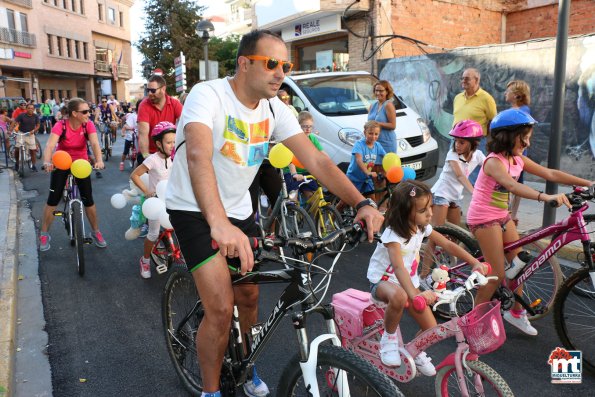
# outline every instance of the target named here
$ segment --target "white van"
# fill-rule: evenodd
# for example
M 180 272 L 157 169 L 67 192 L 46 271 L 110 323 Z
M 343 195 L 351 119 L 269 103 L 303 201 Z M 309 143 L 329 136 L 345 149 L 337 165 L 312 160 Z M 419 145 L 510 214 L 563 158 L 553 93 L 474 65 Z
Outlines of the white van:
M 363 138 L 363 127 L 367 119 L 368 109 L 376 99 L 373 93 L 373 87 L 378 78 L 366 72 L 327 72 L 286 76 L 281 88 L 287 91 L 291 97 L 293 106 L 299 111 L 307 109 L 314 117 L 314 129 L 319 132 L 319 139 L 324 149 L 339 167 L 345 171 L 350 161 L 353 144 Z M 393 100 L 396 110 L 396 126 L 398 154 L 401 158 L 403 166 L 407 166 L 416 170 L 416 179 L 421 180 L 429 179 L 435 175 L 438 161 L 438 146 L 424 120 L 403 102 L 396 94 Z

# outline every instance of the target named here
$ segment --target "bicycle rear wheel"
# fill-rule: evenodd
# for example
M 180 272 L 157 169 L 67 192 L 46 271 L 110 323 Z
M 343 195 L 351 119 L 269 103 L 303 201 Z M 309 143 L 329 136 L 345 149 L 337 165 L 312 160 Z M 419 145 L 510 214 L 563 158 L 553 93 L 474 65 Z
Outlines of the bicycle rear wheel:
M 588 268 L 583 268 L 578 270 L 565 280 L 557 294 L 554 306 L 554 324 L 558 335 L 564 347 L 570 350 L 582 350 L 582 358 L 585 370 L 592 374 L 595 374 L 595 291 Z M 578 288 L 585 290 L 589 290 L 588 294 L 574 292 Z
M 84 246 L 85 242 L 84 243 L 83 227 L 82 208 L 80 202 L 72 202 L 71 210 L 72 212 L 72 227 L 74 239 L 74 243 L 76 254 L 76 259 L 77 269 L 79 276 L 83 276 L 85 272 Z
M 467 361 L 466 363 L 471 371 L 463 371 L 465 376 L 465 383 L 470 396 L 488 396 L 513 397 L 514 395 L 508 384 L 496 371 L 486 364 L 480 361 Z M 436 396 L 460 396 L 462 392 L 461 385 L 457 376 L 456 369 L 454 366 L 445 366 L 438 371 L 435 380 L 435 386 Z
M 193 395 L 200 395 L 203 389 L 201 372 L 199 367 L 196 346 L 196 333 L 204 315 L 204 311 L 192 276 L 185 267 L 178 266 L 173 269 L 166 283 L 162 303 L 162 317 L 165 335 L 167 350 L 177 374 L 184 387 Z
M 434 228 L 434 229 L 475 257 L 481 255 L 478 243 L 467 231 L 456 225 L 441 225 Z M 431 256 L 431 264 L 432 268 L 443 264 L 452 267 L 462 262 L 456 257 L 451 255 L 439 246 L 435 246 L 430 254 Z M 473 307 L 473 301 L 475 290 L 460 297 L 456 305 L 456 309 L 459 316 L 470 311 Z M 439 305 L 435 311 L 436 315 L 445 319 L 453 318 L 448 305 Z M 447 284 L 447 288 L 451 289 L 455 289 L 464 283 L 464 279 L 451 276 L 451 281 Z M 465 266 L 458 270 L 468 276 L 471 271 L 471 266 Z M 427 252 L 428 246 L 426 242 L 423 249 L 422 258 Z
M 281 208 L 281 214 L 276 215 L 275 228 L 276 235 L 286 238 L 293 238 L 298 237 L 302 238 L 317 237 L 316 226 L 307 212 L 296 204 L 292 202 L 285 202 L 286 210 L 283 214 L 283 208 Z M 294 251 L 294 257 L 301 260 L 303 259 L 303 255 L 297 255 Z
M 350 395 L 359 397 L 370 396 L 399 397 L 403 395 L 393 382 L 385 375 L 379 372 L 374 366 L 348 350 L 332 345 L 319 345 L 316 375 L 320 396 L 339 396 L 339 379 L 347 380 Z M 279 382 L 277 396 L 283 397 L 290 396 L 311 396 L 307 385 L 305 385 L 301 368 L 299 355 L 297 353 L 285 368 Z

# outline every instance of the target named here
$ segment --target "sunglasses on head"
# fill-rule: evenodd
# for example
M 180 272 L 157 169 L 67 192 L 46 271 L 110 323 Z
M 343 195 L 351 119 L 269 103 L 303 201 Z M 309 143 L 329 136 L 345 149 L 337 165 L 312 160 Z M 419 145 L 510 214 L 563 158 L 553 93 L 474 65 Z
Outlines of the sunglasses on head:
M 85 115 L 89 113 L 90 111 L 90 109 L 84 109 L 86 110 L 81 110 L 77 111 L 77 112 Z
M 278 60 L 274 58 L 264 56 L 256 55 L 250 55 L 245 57 L 251 60 L 261 60 L 265 61 L 265 68 L 269 71 L 274 71 L 277 67 L 281 65 L 282 71 L 286 74 L 291 71 L 293 67 L 293 63 L 286 61 Z
M 157 88 L 147 88 L 147 91 L 152 94 L 155 94 L 157 91 L 158 90 L 163 87 L 159 87 Z

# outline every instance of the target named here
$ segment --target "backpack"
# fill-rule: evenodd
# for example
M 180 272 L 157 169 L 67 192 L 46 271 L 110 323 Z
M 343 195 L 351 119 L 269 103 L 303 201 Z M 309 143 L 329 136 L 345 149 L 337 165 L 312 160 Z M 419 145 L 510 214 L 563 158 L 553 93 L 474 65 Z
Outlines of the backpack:
M 341 337 L 350 340 L 363 335 L 367 327 L 375 325 L 377 321 L 382 322 L 383 318 L 383 310 L 375 305 L 371 298 L 370 293 L 350 288 L 342 292 L 334 294 L 332 298 L 332 305 L 334 309 L 335 319 L 339 327 Z
M 66 122 L 68 120 L 60 120 L 59 122 L 61 123 L 62 127 L 62 132 L 59 138 L 59 141 L 57 142 L 61 142 L 65 139 L 67 131 Z M 83 128 L 84 136 L 85 134 L 85 139 L 88 140 L 88 135 L 87 131 L 86 126 L 87 123 L 83 123 L 85 124 L 82 124 Z

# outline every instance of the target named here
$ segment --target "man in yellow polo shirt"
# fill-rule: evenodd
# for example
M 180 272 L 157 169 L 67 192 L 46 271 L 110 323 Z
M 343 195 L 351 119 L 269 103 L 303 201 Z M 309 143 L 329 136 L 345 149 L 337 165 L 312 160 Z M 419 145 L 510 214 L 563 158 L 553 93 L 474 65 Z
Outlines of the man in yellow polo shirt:
M 478 149 L 486 154 L 486 138 L 489 133 L 489 125 L 491 121 L 497 113 L 496 103 L 491 95 L 480 87 L 480 72 L 474 68 L 469 68 L 464 70 L 461 80 L 463 91 L 454 97 L 453 107 L 454 119 L 453 126 L 460 121 L 465 120 L 473 120 L 479 123 L 482 127 L 484 136 L 481 140 Z M 480 168 L 478 166 L 469 177 L 470 182 L 474 185 L 476 179 Z

